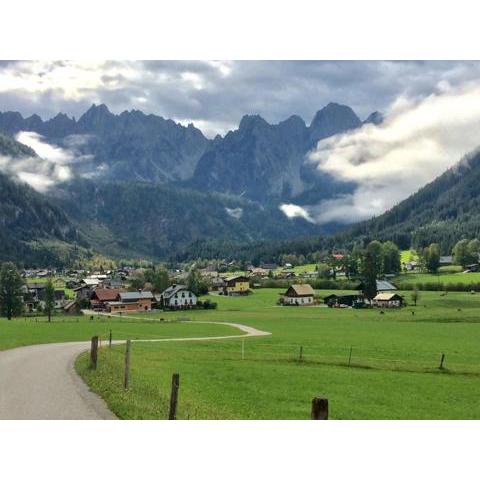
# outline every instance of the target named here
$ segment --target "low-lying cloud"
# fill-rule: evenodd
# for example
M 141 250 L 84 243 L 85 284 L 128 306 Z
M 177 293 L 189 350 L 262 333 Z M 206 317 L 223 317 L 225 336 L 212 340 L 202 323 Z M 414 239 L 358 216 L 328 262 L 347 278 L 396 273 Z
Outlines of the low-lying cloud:
M 47 143 L 42 136 L 34 132 L 19 132 L 15 137 L 17 141 L 28 146 L 34 150 L 38 156 L 23 156 L 15 158 L 7 156 L 0 156 L 0 170 L 10 176 L 28 184 L 36 190 L 40 192 L 45 192 L 56 184 L 70 180 L 73 175 L 73 166 L 86 160 L 91 160 L 93 156 L 87 155 L 82 155 L 76 152 L 75 146 L 82 145 L 86 139 L 78 138 L 72 138 L 65 143 L 72 148 L 64 148 Z
M 309 161 L 314 163 L 320 171 L 330 174 L 340 180 L 356 183 L 357 187 L 351 195 L 343 195 L 294 212 L 290 206 L 290 216 L 305 216 L 305 212 L 321 225 L 332 221 L 348 223 L 369 218 L 384 212 L 407 197 L 454 165 L 467 153 L 477 148 L 480 144 L 480 85 L 470 85 L 459 88 L 452 88 L 443 81 L 436 93 L 417 101 L 399 97 L 390 108 L 383 123 L 379 125 L 368 124 L 359 129 L 322 140 L 309 156 Z

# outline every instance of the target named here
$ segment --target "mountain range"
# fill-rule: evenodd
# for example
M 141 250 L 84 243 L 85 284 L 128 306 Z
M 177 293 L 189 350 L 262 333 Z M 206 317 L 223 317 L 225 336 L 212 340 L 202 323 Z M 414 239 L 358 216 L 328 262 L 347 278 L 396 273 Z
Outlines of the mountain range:
M 480 160 L 479 154 L 472 155 L 412 196 L 381 216 L 338 232 L 340 225 L 332 224 L 320 227 L 302 218 L 287 218 L 279 208 L 280 203 L 310 204 L 353 191 L 354 185 L 339 181 L 314 169 L 305 157 L 319 140 L 360 127 L 365 123 L 379 124 L 383 121 L 382 114 L 375 112 L 362 122 L 350 107 L 332 103 L 318 111 L 309 125 L 299 116 L 294 115 L 277 124 L 271 124 L 258 115 L 244 115 L 237 129 L 211 139 L 206 138 L 199 129 L 135 110 L 115 115 L 104 105 L 94 105 L 77 120 L 62 113 L 45 122 L 37 115 L 25 118 L 17 112 L 0 113 L 0 185 L 1 260 L 10 259 L 27 264 L 60 265 L 96 252 L 119 258 L 173 259 L 180 252 L 184 258 L 206 253 L 234 257 L 236 246 L 245 252 L 252 244 L 271 257 L 279 249 L 339 247 L 374 238 L 395 240 L 402 248 L 438 240 L 445 250 L 461 235 L 479 236 L 480 228 L 480 204 L 477 200 Z M 55 185 L 42 194 L 23 183 L 14 175 L 17 166 L 28 160 L 39 165 L 43 160 L 30 148 L 14 139 L 19 132 L 34 132 L 42 136 L 42 141 L 65 150 L 80 161 L 68 164 L 74 176 L 64 181 L 56 180 Z

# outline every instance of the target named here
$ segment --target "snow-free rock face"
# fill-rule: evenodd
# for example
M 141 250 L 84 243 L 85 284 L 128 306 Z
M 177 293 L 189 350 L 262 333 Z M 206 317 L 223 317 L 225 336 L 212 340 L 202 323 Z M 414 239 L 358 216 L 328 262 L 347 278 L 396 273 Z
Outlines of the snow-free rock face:
M 199 161 L 192 180 L 192 185 L 198 188 L 205 188 L 240 195 L 263 202 L 282 199 L 287 200 L 299 195 L 316 185 L 325 183 L 325 178 L 313 169 L 305 168 L 305 155 L 315 146 L 320 139 L 361 126 L 361 122 L 350 107 L 331 103 L 316 113 L 309 128 L 300 117 L 295 115 L 276 125 L 271 125 L 258 115 L 248 115 L 243 117 L 238 130 L 229 133 L 212 147 Z
M 139 111 L 134 110 L 117 115 L 111 113 L 105 105 L 94 105 L 77 121 L 61 113 L 49 120 L 44 121 L 37 115 L 25 119 L 17 112 L 0 113 L 0 132 L 14 135 L 20 131 L 34 131 L 44 136 L 46 141 L 65 147 L 69 147 L 73 136 L 78 139 L 84 138 L 81 147 L 81 154 L 92 157 L 92 162 L 81 165 L 82 170 L 94 172 L 102 164 L 103 178 L 124 181 L 138 179 L 157 183 L 184 180 L 191 176 L 199 159 L 205 152 L 210 143 L 201 132 L 192 125 L 185 127 L 172 121 L 153 115 L 146 115 Z

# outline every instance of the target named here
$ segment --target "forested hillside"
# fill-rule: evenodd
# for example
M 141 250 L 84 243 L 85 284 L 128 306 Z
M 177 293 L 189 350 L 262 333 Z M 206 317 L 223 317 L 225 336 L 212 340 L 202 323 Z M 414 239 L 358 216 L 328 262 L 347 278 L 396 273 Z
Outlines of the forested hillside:
M 319 233 L 319 227 L 302 219 L 289 219 L 275 206 L 263 207 L 254 202 L 215 193 L 206 193 L 164 185 L 154 185 L 143 182 L 94 182 L 86 180 L 64 185 L 55 190 L 55 201 L 62 206 L 95 249 L 105 254 L 127 258 L 134 257 L 170 258 L 197 239 L 215 239 L 237 243 L 243 243 L 274 238 L 286 239 Z

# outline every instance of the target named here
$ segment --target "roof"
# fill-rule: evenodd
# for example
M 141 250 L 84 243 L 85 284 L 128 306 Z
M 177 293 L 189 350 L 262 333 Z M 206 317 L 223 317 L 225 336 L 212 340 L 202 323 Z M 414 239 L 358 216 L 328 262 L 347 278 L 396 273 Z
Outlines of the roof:
M 360 296 L 357 294 L 331 294 L 326 296 L 325 295 L 324 300 L 326 300 L 332 298 L 340 298 L 338 299 L 346 298 L 350 298 L 354 297 L 357 298 Z
M 397 290 L 397 289 L 394 285 L 389 282 L 385 280 L 378 280 L 377 279 L 376 284 L 377 291 L 384 291 L 393 290 Z
M 453 257 L 451 256 L 440 256 L 439 263 L 443 264 L 448 263 L 453 263 Z
M 393 299 L 396 297 L 401 298 L 400 295 L 399 295 L 395 293 L 378 293 L 374 298 L 374 300 L 388 301 Z
M 293 289 L 298 296 L 312 296 L 314 295 L 314 291 L 311 285 L 309 284 L 294 284 L 296 285 L 291 285 L 287 290 L 286 295 L 290 289 Z
M 163 292 L 162 293 L 163 298 L 169 298 L 181 291 L 188 291 L 188 288 L 184 285 L 180 285 L 174 284 L 169 287 Z
M 233 281 L 239 279 L 237 280 L 244 279 L 246 280 L 244 281 L 248 281 L 248 277 L 247 277 L 244 275 L 233 275 L 235 276 L 226 277 L 225 280 L 227 282 Z
M 136 301 L 142 299 L 153 299 L 154 297 L 151 291 L 142 291 L 138 292 L 123 292 L 119 293 L 122 302 L 127 301 Z
M 118 289 L 103 289 L 97 288 L 94 292 L 94 293 L 100 301 L 111 301 L 116 300 L 119 294 L 120 294 L 120 290 Z
M 91 278 L 86 278 L 81 281 L 84 283 L 88 286 L 95 286 L 99 284 L 101 282 L 97 279 Z

